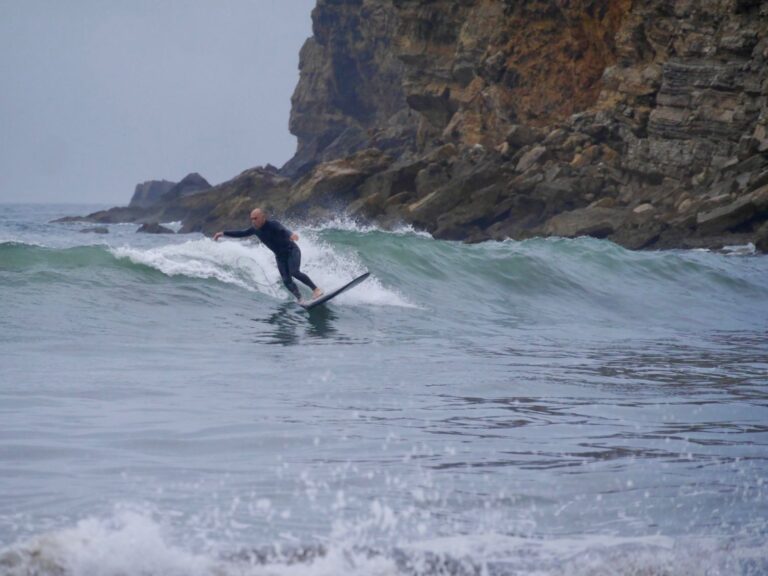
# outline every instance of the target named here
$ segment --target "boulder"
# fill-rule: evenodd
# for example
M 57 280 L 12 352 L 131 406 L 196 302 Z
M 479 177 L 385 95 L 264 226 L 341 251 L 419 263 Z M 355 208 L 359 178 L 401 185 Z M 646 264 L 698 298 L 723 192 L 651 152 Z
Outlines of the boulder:
M 434 178 L 435 184 L 445 182 L 430 192 L 428 186 L 421 186 L 418 191 L 418 199 L 404 207 L 404 214 L 408 220 L 417 225 L 432 231 L 440 226 L 438 219 L 447 217 L 448 213 L 457 209 L 456 222 L 465 222 L 468 218 L 466 212 L 468 204 L 477 203 L 481 191 L 487 191 L 492 185 L 507 186 L 510 175 L 501 168 L 494 157 L 489 155 L 477 163 L 471 156 L 455 161 L 451 166 L 450 179 Z M 494 208 L 494 203 L 481 202 L 489 212 L 484 216 L 490 218 Z M 476 214 L 476 207 L 470 210 Z
M 616 207 L 617 202 L 614 198 L 610 197 L 605 197 L 598 199 L 593 202 L 589 206 L 589 208 L 612 208 Z
M 511 148 L 519 148 L 540 142 L 544 137 L 543 133 L 539 130 L 533 127 L 524 125 L 516 124 L 517 125 L 512 125 L 506 135 L 505 140 Z
M 137 233 L 160 234 L 174 234 L 174 231 L 157 223 L 145 223 L 136 231 Z
M 684 198 L 678 203 L 677 208 L 677 212 L 681 214 L 688 212 L 692 208 L 693 204 L 693 200 L 689 198 Z
M 313 206 L 341 208 L 359 195 L 359 186 L 372 176 L 385 170 L 391 163 L 392 159 L 377 149 L 367 149 L 348 157 L 317 165 L 312 171 L 293 186 L 288 199 L 291 209 L 300 213 L 305 211 Z
M 495 221 L 494 210 L 499 204 L 501 199 L 505 196 L 505 190 L 503 185 L 497 183 L 473 192 L 462 200 L 458 206 L 437 216 L 437 226 L 432 230 L 435 237 L 445 239 L 462 240 L 471 235 L 477 241 L 482 235 L 477 232 L 485 228 Z
M 768 185 L 742 197 L 730 203 L 707 211 L 698 212 L 696 222 L 699 232 L 707 234 L 720 233 L 749 225 L 754 220 L 765 219 L 768 208 Z
M 544 231 L 547 235 L 567 237 L 590 236 L 597 238 L 604 238 L 614 233 L 623 223 L 625 216 L 625 212 L 619 209 L 600 207 L 587 207 L 574 210 L 557 215 L 549 219 L 544 226 Z
M 547 152 L 547 148 L 541 146 L 537 146 L 524 153 L 517 163 L 516 168 L 517 172 L 525 172 L 536 164 L 541 162 L 546 158 Z
M 649 213 L 655 210 L 653 204 L 645 202 L 647 203 L 642 203 L 634 208 L 632 213 L 640 215 Z

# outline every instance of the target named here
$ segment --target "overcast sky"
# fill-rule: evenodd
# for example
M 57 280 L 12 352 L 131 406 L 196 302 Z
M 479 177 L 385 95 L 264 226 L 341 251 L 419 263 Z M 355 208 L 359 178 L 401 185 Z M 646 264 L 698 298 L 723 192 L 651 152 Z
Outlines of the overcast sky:
M 0 202 L 55 202 L 127 204 L 137 183 L 152 179 L 181 180 L 188 172 L 199 172 L 213 184 L 224 182 L 248 167 L 270 163 L 280 167 L 295 152 L 296 140 L 288 131 L 290 97 L 298 80 L 298 52 L 311 33 L 311 12 L 316 0 L 0 0 Z

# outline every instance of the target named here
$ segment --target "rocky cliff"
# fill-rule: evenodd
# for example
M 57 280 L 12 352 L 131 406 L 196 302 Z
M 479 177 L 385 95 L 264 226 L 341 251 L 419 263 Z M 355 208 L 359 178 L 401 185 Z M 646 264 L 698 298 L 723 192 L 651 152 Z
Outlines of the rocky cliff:
M 388 68 L 407 109 L 392 107 L 386 112 L 396 122 L 376 122 L 367 128 L 374 136 L 345 151 L 350 155 L 365 147 L 382 150 L 392 158 L 388 166 L 356 183 L 345 208 L 355 216 L 382 221 L 403 220 L 425 228 L 439 237 L 476 240 L 537 235 L 588 235 L 607 237 L 630 247 L 712 246 L 751 240 L 764 246 L 768 238 L 765 222 L 768 209 L 768 106 L 768 4 L 752 0 L 665 1 L 653 0 L 584 0 L 562 1 L 436 0 L 320 1 L 313 15 L 320 56 L 326 38 L 335 37 L 334 45 L 350 47 L 358 29 L 338 25 L 342 14 L 360 14 L 375 7 L 386 14 L 387 32 L 367 50 L 344 52 L 357 68 L 378 49 L 382 63 L 394 53 L 401 65 Z M 304 93 L 318 100 L 336 101 L 337 83 L 308 83 L 332 61 L 304 53 L 292 118 L 303 116 Z M 378 147 L 375 135 L 394 127 L 412 139 L 398 149 Z M 360 74 L 355 82 L 362 107 L 376 108 L 377 89 Z M 312 142 L 332 139 L 332 124 L 315 125 Z M 355 167 L 356 159 L 334 149 L 335 163 Z M 301 151 L 305 141 L 304 132 L 295 131 Z
M 156 203 L 170 190 L 177 184 L 166 180 L 151 180 L 136 185 L 134 193 L 128 207 L 146 208 Z
M 632 248 L 711 247 L 751 241 L 768 251 L 768 3 L 757 0 L 320 0 L 313 12 L 313 35 L 301 49 L 300 80 L 293 97 L 290 128 L 298 139 L 297 154 L 279 173 L 250 171 L 191 200 L 219 199 L 210 217 L 201 218 L 185 210 L 185 229 L 207 231 L 234 224 L 224 214 L 235 214 L 233 207 L 258 202 L 279 214 L 300 218 L 322 218 L 341 213 L 385 225 L 409 222 L 442 238 L 476 241 L 542 235 L 589 235 L 610 239 Z
M 402 85 L 403 65 L 392 43 L 396 35 L 398 20 L 396 11 L 390 2 L 369 1 L 363 2 L 332 2 L 319 2 L 313 13 L 314 35 L 307 40 L 300 53 L 300 81 L 292 99 L 290 130 L 298 139 L 297 153 L 282 169 L 283 174 L 295 176 L 304 174 L 318 163 L 339 158 L 372 146 L 385 150 L 393 148 L 402 153 L 412 139 L 413 115 L 406 103 Z

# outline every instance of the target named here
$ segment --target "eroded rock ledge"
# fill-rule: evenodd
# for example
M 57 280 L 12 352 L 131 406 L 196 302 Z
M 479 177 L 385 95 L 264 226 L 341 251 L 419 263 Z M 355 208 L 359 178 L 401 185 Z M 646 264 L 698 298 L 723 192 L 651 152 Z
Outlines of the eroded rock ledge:
M 210 231 L 244 225 L 246 211 L 255 203 L 294 219 L 323 219 L 341 213 L 385 226 L 406 222 L 427 230 L 439 238 L 475 241 L 548 235 L 605 237 L 631 248 L 710 247 L 749 242 L 768 252 L 768 5 L 758 0 L 576 0 L 571 2 L 476 0 L 321 0 L 313 12 L 314 34 L 301 51 L 299 83 L 293 96 L 290 129 L 298 137 L 298 153 L 281 171 L 256 167 L 215 188 L 173 199 L 165 196 L 148 208 L 92 215 L 91 219 L 184 220 L 183 231 Z

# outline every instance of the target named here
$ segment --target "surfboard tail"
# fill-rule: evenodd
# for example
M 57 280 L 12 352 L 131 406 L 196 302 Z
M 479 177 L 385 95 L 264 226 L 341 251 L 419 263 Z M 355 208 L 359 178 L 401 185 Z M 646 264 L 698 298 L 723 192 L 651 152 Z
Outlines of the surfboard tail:
M 366 272 L 339 288 L 323 295 L 323 296 L 305 303 L 300 303 L 305 309 L 310 310 L 315 307 L 325 303 L 347 290 L 357 285 L 362 282 L 370 276 L 370 272 Z

